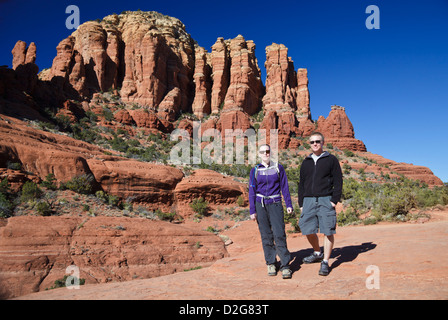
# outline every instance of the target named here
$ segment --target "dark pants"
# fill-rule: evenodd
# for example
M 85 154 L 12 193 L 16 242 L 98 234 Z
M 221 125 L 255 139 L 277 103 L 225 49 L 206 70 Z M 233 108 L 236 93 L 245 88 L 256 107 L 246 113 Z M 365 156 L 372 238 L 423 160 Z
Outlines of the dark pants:
M 291 257 L 287 247 L 284 218 L 282 203 L 278 202 L 270 204 L 266 204 L 263 208 L 260 202 L 256 202 L 256 206 L 257 220 L 262 242 L 263 249 L 266 262 L 267 265 L 276 263 L 276 255 L 279 256 L 281 265 L 279 269 L 289 268 L 289 264 Z

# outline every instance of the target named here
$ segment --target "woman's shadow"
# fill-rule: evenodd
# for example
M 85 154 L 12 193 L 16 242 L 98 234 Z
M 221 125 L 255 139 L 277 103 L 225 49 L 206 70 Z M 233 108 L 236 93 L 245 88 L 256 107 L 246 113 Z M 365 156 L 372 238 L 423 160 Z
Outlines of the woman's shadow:
M 343 263 L 353 261 L 360 254 L 374 249 L 377 245 L 371 242 L 366 242 L 359 245 L 346 246 L 341 248 L 333 248 L 330 258 L 337 259 L 330 264 L 330 271 L 336 268 Z M 291 259 L 290 268 L 292 272 L 298 271 L 303 263 L 302 259 L 313 253 L 313 249 L 309 248 L 311 249 L 306 249 L 297 251 L 291 253 Z

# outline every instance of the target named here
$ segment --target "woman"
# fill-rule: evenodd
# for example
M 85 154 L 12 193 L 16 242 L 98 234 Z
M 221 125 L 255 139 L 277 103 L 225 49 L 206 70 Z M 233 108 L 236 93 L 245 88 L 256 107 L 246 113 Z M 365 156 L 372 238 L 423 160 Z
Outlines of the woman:
M 287 247 L 283 210 L 281 198 L 282 193 L 286 204 L 288 213 L 292 213 L 293 210 L 286 173 L 283 166 L 270 160 L 270 146 L 266 144 L 259 147 L 259 154 L 262 161 L 253 168 L 250 173 L 249 188 L 250 215 L 252 220 L 256 220 L 260 231 L 263 249 L 269 276 L 274 276 L 278 273 L 275 266 L 276 260 L 276 254 L 280 259 L 280 268 L 283 278 L 287 279 L 291 278 L 291 271 L 289 267 L 289 263 L 291 258 L 290 253 Z

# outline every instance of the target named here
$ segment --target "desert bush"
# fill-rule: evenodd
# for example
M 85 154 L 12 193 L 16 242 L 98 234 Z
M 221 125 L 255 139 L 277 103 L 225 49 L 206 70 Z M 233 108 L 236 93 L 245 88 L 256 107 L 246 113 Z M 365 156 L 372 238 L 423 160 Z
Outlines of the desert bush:
M 358 216 L 371 210 L 373 216 L 367 223 L 372 223 L 383 220 L 406 220 L 409 212 L 412 208 L 422 209 L 439 205 L 448 205 L 448 190 L 447 186 L 430 188 L 426 184 L 402 177 L 400 180 L 382 184 L 363 181 L 359 182 L 352 178 L 344 179 L 342 199 L 344 205 L 347 209 L 338 216 L 338 223 L 342 225 L 349 223 L 353 223 Z
M 6 194 L 9 193 L 10 189 L 9 184 L 7 178 L 4 178 L 0 183 L 0 193 Z
M 46 188 L 52 190 L 57 190 L 56 179 L 53 173 L 49 173 L 46 177 L 44 181 L 40 185 Z
M 26 181 L 22 188 L 21 196 L 20 198 L 22 202 L 26 202 L 35 200 L 42 196 L 43 192 L 35 182 L 31 181 Z
M 207 213 L 208 209 L 208 204 L 210 204 L 206 201 L 205 201 L 203 197 L 200 197 L 200 198 L 193 200 L 192 203 L 189 204 L 190 206 L 196 214 L 197 217 L 202 217 Z
M 351 150 L 345 149 L 343 151 L 345 156 L 348 157 L 354 157 L 355 155 Z
M 66 275 L 61 279 L 55 280 L 54 282 L 54 286 L 51 287 L 46 289 L 46 290 L 59 288 L 64 287 L 66 287 L 66 283 L 69 276 L 70 275 Z M 79 278 L 79 285 L 84 285 L 85 283 L 85 279 L 81 278 Z M 72 279 L 72 284 L 71 282 L 72 286 L 75 282 L 76 277 L 71 276 L 73 277 L 69 278 Z
M 236 203 L 237 203 L 238 206 L 243 207 L 245 203 L 245 200 L 243 196 L 241 194 L 237 199 Z
M 297 194 L 298 190 L 298 186 L 300 178 L 300 166 L 299 166 L 295 168 L 289 167 L 285 170 L 288 180 L 288 184 L 290 193 L 293 194 Z
M 17 170 L 21 170 L 22 168 L 22 164 L 18 162 L 12 162 L 8 161 L 7 166 L 8 169 Z
M 50 216 L 52 211 L 51 208 L 51 207 L 48 202 L 44 201 L 40 201 L 36 204 L 35 208 L 39 215 L 44 216 Z
M 356 213 L 350 206 L 348 209 L 339 213 L 337 217 L 337 222 L 338 226 L 350 225 L 359 221 L 358 215 Z
M 0 193 L 0 218 L 6 218 L 11 217 L 14 206 L 12 202 L 8 199 L 7 195 Z
M 284 222 L 286 223 L 290 223 L 293 228 L 293 229 L 288 232 L 296 233 L 300 232 L 300 228 L 298 224 L 299 219 L 296 217 L 299 217 L 301 213 L 301 212 L 300 208 L 294 208 L 293 212 L 290 215 L 284 207 Z
M 120 201 L 120 199 L 116 196 L 108 194 L 103 191 L 100 190 L 95 193 L 95 196 L 102 201 L 107 204 L 114 206 L 118 206 Z
M 83 175 L 76 176 L 74 177 L 70 180 L 62 185 L 62 189 L 68 189 L 81 194 L 91 194 L 93 189 L 93 183 L 94 179 L 93 175 L 89 174 L 81 174 Z
M 174 212 L 167 213 L 162 211 L 163 210 L 157 209 L 156 212 L 155 212 L 158 218 L 163 221 L 169 221 L 169 222 L 173 221 L 176 217 L 176 213 Z

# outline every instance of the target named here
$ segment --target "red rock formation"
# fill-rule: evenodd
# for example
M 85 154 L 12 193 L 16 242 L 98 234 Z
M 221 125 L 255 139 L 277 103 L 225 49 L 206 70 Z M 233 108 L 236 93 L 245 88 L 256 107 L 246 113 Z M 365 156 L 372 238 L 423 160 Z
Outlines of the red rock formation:
M 267 74 L 266 81 L 266 93 L 263 99 L 263 109 L 265 113 L 274 112 L 281 113 L 285 111 L 294 111 L 296 108 L 296 103 L 295 98 L 296 94 L 295 90 L 297 86 L 297 81 L 293 63 L 288 56 L 288 50 L 283 44 L 279 45 L 274 43 L 266 48 L 266 61 L 265 65 Z
M 250 124 L 250 119 L 246 112 L 239 111 L 230 111 L 226 112 L 223 112 L 217 122 L 216 127 L 221 133 L 224 142 L 226 130 L 232 130 L 241 129 L 243 133 L 252 126 Z M 205 130 L 203 127 L 203 131 Z
M 204 267 L 228 255 L 223 242 L 220 238 L 209 232 L 194 230 L 170 223 L 145 219 L 118 217 L 45 217 L 21 216 L 10 218 L 0 224 L 0 278 L 2 299 L 10 298 L 51 288 L 56 280 L 62 280 L 67 273 L 67 267 L 76 266 L 80 272 L 79 277 L 89 284 L 102 283 L 114 281 L 128 281 L 137 278 L 149 278 L 165 275 L 199 266 Z
M 30 128 L 14 118 L 14 124 L 9 124 L 4 121 L 0 121 L 0 167 L 6 168 L 8 162 L 15 162 L 20 163 L 24 171 L 31 172 L 43 181 L 49 173 L 53 173 L 58 182 L 66 182 L 76 176 L 84 174 L 91 174 L 96 178 L 94 188 L 100 189 L 124 199 L 130 199 L 154 208 L 170 208 L 174 201 L 173 191 L 177 183 L 181 181 L 183 176 L 182 172 L 178 169 L 170 167 L 117 157 L 104 155 L 104 151 L 99 147 L 68 137 Z
M 263 86 L 260 77 L 260 72 L 255 55 L 255 44 L 251 41 L 246 41 L 243 36 L 239 35 L 230 41 L 230 57 L 231 61 L 230 74 L 230 82 L 225 99 L 224 104 L 223 111 L 227 111 L 240 110 L 245 112 L 250 115 L 255 114 L 261 108 L 261 100 L 263 93 Z
M 266 86 L 266 94 L 263 99 L 263 109 L 265 116 L 261 128 L 267 130 L 278 129 L 279 141 L 279 149 L 288 149 L 291 136 L 298 136 L 308 132 L 309 130 L 301 130 L 299 126 L 299 121 L 306 125 L 310 120 L 309 105 L 308 82 L 306 74 L 306 69 L 299 69 L 298 75 L 294 69 L 294 65 L 292 60 L 288 55 L 288 50 L 283 44 L 279 45 L 274 43 L 266 48 L 266 61 L 265 66 L 267 71 Z
M 83 97 L 89 97 L 96 91 L 104 91 L 122 86 L 121 97 L 123 101 L 137 103 L 156 110 L 167 94 L 176 88 L 180 91 L 180 105 L 173 108 L 188 111 L 193 100 L 192 81 L 194 62 L 192 39 L 185 30 L 185 26 L 177 19 L 161 15 L 155 12 L 136 12 L 107 16 L 100 22 L 92 21 L 84 23 L 69 37 L 61 42 L 48 79 L 60 77 Z
M 362 141 L 355 139 L 353 126 L 347 116 L 345 112 L 345 108 L 338 106 L 333 106 L 329 115 L 326 119 L 322 116 L 320 116 L 317 122 L 318 126 L 317 131 L 321 132 L 325 137 L 326 143 L 331 143 L 341 149 L 347 149 L 355 151 L 366 151 L 366 147 Z
M 193 113 L 200 119 L 207 115 L 211 113 L 211 99 L 210 95 L 211 85 L 210 74 L 211 70 L 210 66 L 207 62 L 207 53 L 205 49 L 201 47 L 197 47 L 196 50 L 195 60 L 196 60 L 194 77 L 195 89 L 194 102 L 193 100 L 192 109 Z
M 118 111 L 114 114 L 114 119 L 118 122 L 129 126 L 134 125 L 135 125 L 135 123 L 133 119 L 130 115 L 128 111 L 123 109 Z
M 418 180 L 427 184 L 432 187 L 433 186 L 442 186 L 444 185 L 441 179 L 434 175 L 432 171 L 427 167 L 404 163 L 397 163 L 397 162 L 369 152 L 359 152 L 358 155 L 365 157 L 374 161 L 374 164 L 370 165 L 370 167 L 364 166 L 365 171 L 372 171 L 379 175 L 383 171 L 390 174 L 391 176 L 394 175 L 398 178 L 400 177 L 396 174 L 401 174 L 410 179 L 414 180 Z M 372 168 L 378 167 L 372 170 Z M 353 166 L 352 162 L 350 165 Z
M 36 47 L 34 42 L 33 41 L 27 49 L 27 44 L 24 42 L 19 40 L 16 44 L 12 51 L 13 56 L 13 60 L 12 65 L 14 70 L 16 70 L 19 65 L 22 65 L 30 63 L 34 64 L 36 60 Z
M 16 71 L 16 75 L 19 82 L 20 88 L 22 90 L 31 93 L 34 91 L 37 84 L 37 74 L 39 69 L 35 63 L 36 57 L 36 47 L 33 41 L 28 48 L 26 43 L 19 40 L 14 47 L 12 51 L 13 57 L 12 65 L 14 70 Z
M 159 105 L 158 110 L 158 114 L 161 118 L 172 122 L 176 120 L 176 116 L 180 110 L 182 97 L 181 96 L 181 91 L 177 86 L 170 91 L 166 95 Z
M 297 109 L 296 114 L 300 122 L 304 119 L 311 120 L 310 101 L 310 96 L 308 88 L 308 75 L 307 69 L 303 68 L 299 68 L 297 72 L 297 87 L 296 91 L 297 95 L 296 101 Z
M 229 50 L 224 40 L 221 36 L 212 47 L 211 58 L 211 63 L 213 72 L 212 76 L 213 80 L 212 92 L 211 101 L 211 113 L 218 113 L 223 106 L 225 98 L 229 84 L 230 78 L 230 63 Z
M 167 166 L 132 160 L 119 159 L 121 161 L 88 159 L 86 161 L 95 178 L 106 193 L 120 196 L 123 199 L 128 199 L 134 203 L 141 203 L 155 210 L 159 208 L 169 210 L 175 201 L 173 191 L 176 186 L 183 178 L 183 173 L 178 169 Z
M 236 181 L 231 177 L 226 177 L 221 174 L 211 170 L 205 169 L 200 169 L 195 171 L 189 176 L 182 180 L 176 187 L 174 191 L 176 196 L 178 208 L 184 206 L 183 212 L 193 213 L 192 209 L 188 206 L 192 201 L 201 197 L 215 207 L 219 205 L 236 205 L 237 200 L 240 196 L 247 200 L 248 196 L 247 185 Z
M 300 142 L 296 137 L 306 137 L 316 130 L 322 131 L 328 142 L 340 148 L 354 150 L 366 150 L 364 143 L 354 138 L 353 126 L 342 108 L 333 108 L 327 119 L 321 116 L 316 123 L 311 120 L 307 69 L 296 70 L 285 45 L 272 44 L 266 48 L 266 95 L 259 77 L 260 73 L 254 53 L 255 45 L 241 36 L 228 40 L 218 38 L 209 55 L 203 48 L 193 45 L 193 41 L 181 21 L 153 12 L 126 12 L 120 15 L 107 16 L 100 22 L 88 22 L 59 44 L 52 68 L 42 76 L 43 81 L 36 81 L 36 70 L 25 70 L 25 66 L 35 66 L 35 47 L 32 43 L 27 50 L 25 43 L 19 41 L 13 50 L 15 70 L 0 69 L 0 111 L 12 115 L 40 119 L 39 104 L 61 107 L 59 114 L 67 114 L 74 121 L 77 116 L 73 116 L 74 106 L 67 98 L 73 91 L 85 98 L 95 91 L 121 87 L 121 102 L 127 106 L 114 115 L 116 121 L 125 125 L 146 128 L 145 132 L 158 132 L 170 133 L 180 112 L 193 112 L 200 117 L 211 113 L 220 115 L 202 124 L 202 130 L 212 128 L 219 130 L 224 137 L 226 129 L 249 129 L 255 120 L 248 117 L 258 110 L 261 102 L 265 117 L 259 129 L 278 129 L 279 149 L 296 148 Z M 89 103 L 88 99 L 83 102 L 84 111 L 102 111 L 102 103 Z M 106 125 L 112 128 L 115 124 L 111 122 Z

